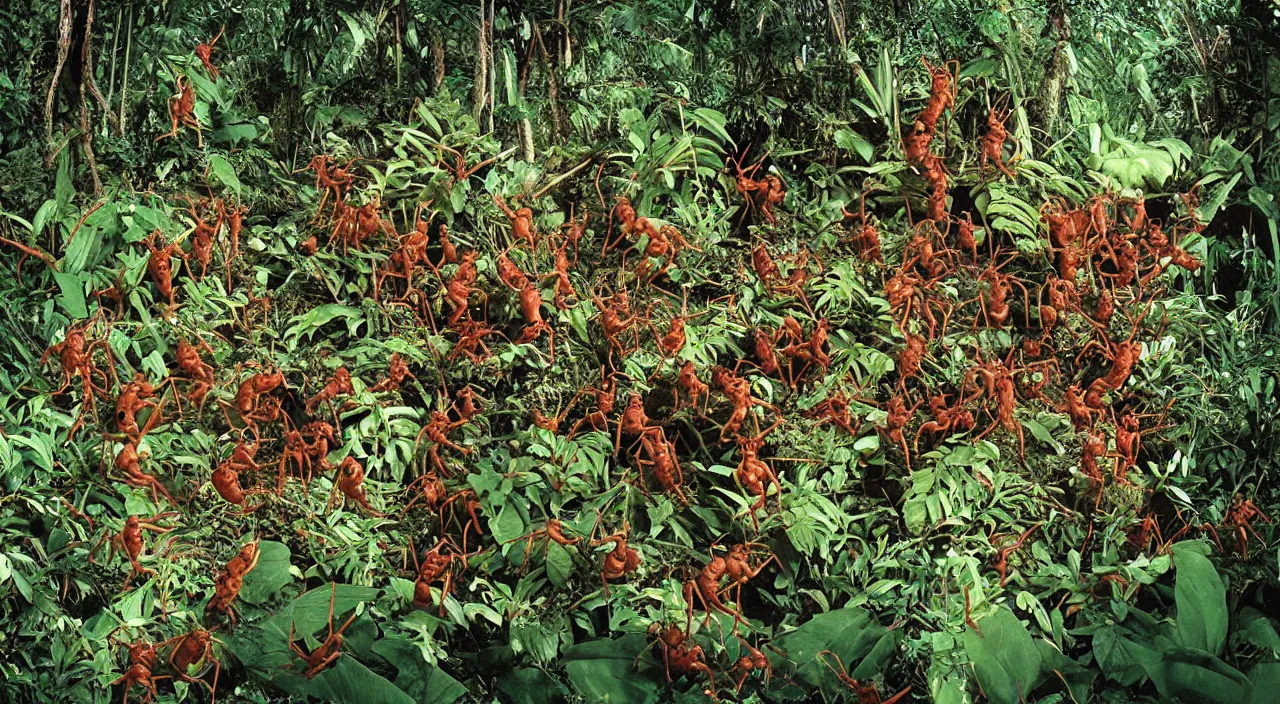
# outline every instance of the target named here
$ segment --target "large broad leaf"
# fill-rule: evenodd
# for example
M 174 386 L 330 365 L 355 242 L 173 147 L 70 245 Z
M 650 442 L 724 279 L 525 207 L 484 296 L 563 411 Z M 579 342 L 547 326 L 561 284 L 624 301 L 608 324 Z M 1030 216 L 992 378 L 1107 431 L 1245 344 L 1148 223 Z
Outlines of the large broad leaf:
M 572 555 L 568 549 L 558 543 L 552 541 L 547 544 L 546 559 L 546 569 L 549 580 L 557 587 L 562 589 L 566 586 L 573 571 L 573 560 Z
M 633 670 L 636 659 L 646 648 L 645 638 L 638 634 L 631 634 L 615 640 L 605 639 L 586 642 L 566 649 L 561 659 L 573 687 L 589 702 L 606 702 L 636 704 L 643 702 L 657 702 L 659 687 L 657 678 Z
M 550 704 L 567 701 L 568 690 L 554 678 L 545 672 L 535 668 L 523 668 L 511 671 L 498 680 L 497 689 L 508 697 L 516 704 Z
M 1041 679 L 1042 658 L 1027 630 L 1008 607 L 1002 606 L 996 613 L 979 621 L 982 633 L 971 630 L 966 631 L 963 637 L 964 648 L 974 668 L 975 674 L 983 690 L 994 704 L 1017 704 L 1025 699 Z
M 450 704 L 468 693 L 466 687 L 442 669 L 427 662 L 418 646 L 406 640 L 400 639 L 382 639 L 373 644 L 372 651 L 387 660 L 397 668 L 398 675 L 394 684 L 417 701 L 441 704 Z
M 1036 639 L 1035 644 L 1041 656 L 1044 670 L 1060 681 L 1070 692 L 1073 699 L 1078 702 L 1089 701 L 1089 691 L 1098 674 L 1096 670 L 1082 666 L 1074 660 L 1064 654 L 1048 641 L 1043 639 Z
M 1132 146 L 1114 151 L 1103 158 L 1099 170 L 1115 179 L 1123 186 L 1129 188 L 1140 188 L 1146 183 L 1158 188 L 1173 175 L 1174 169 L 1173 159 L 1165 150 L 1139 146 Z
M 1174 556 L 1176 572 L 1175 591 L 1178 631 L 1182 644 L 1189 648 L 1195 648 L 1216 656 L 1220 654 L 1225 643 L 1228 624 L 1228 615 L 1224 585 L 1212 564 L 1204 555 L 1196 552 L 1194 543 L 1186 542 L 1174 545 Z
M 898 633 L 887 629 L 875 622 L 867 611 L 857 608 L 848 608 L 817 615 L 794 631 L 776 639 L 774 645 L 783 655 L 769 654 L 775 668 L 794 680 L 832 692 L 841 692 L 844 687 L 830 668 L 843 666 L 847 674 L 856 679 L 867 679 L 879 673 L 896 648 Z M 830 651 L 819 659 L 819 653 Z
M 88 312 L 83 287 L 85 280 L 77 274 L 64 272 L 54 272 L 55 279 L 58 284 L 62 294 L 55 299 L 60 306 L 71 319 L 81 319 L 88 316 Z
M 385 678 L 373 672 L 353 657 L 344 653 L 330 666 L 309 681 L 300 674 L 282 673 L 272 681 L 286 692 L 296 695 L 309 695 L 322 701 L 337 704 L 415 704 L 415 699 L 398 688 Z
M 292 344 L 296 343 L 297 339 L 304 335 L 309 339 L 318 331 L 335 318 L 343 318 L 347 320 L 348 329 L 353 335 L 363 317 L 363 312 L 357 308 L 336 304 L 325 304 L 290 319 L 291 326 L 285 331 L 284 338 Z
M 874 153 L 874 146 L 859 134 L 847 129 L 837 129 L 834 135 L 835 144 L 840 148 L 846 151 L 857 153 L 865 163 L 870 163 Z
M 275 629 L 287 637 L 292 624 L 296 640 L 315 635 L 319 638 L 325 637 L 330 619 L 330 606 L 332 597 L 332 617 L 334 629 L 339 628 L 349 613 L 361 603 L 374 601 L 381 592 L 376 588 L 340 584 L 335 587 L 330 586 L 313 589 L 298 597 L 290 605 L 264 624 L 264 630 Z
M 1159 651 L 1122 639 L 1123 646 L 1144 669 L 1162 696 L 1167 700 L 1194 702 L 1212 702 L 1224 704 L 1246 701 L 1249 691 L 1249 683 L 1245 676 L 1219 659 L 1199 650 L 1186 648 L 1171 648 Z
M 1256 610 L 1247 607 L 1242 609 L 1238 617 L 1238 624 L 1235 637 L 1265 650 L 1270 650 L 1273 657 L 1280 655 L 1280 636 L 1271 620 Z
M 718 111 L 708 108 L 695 108 L 690 114 L 694 122 L 710 132 L 722 141 L 736 146 L 736 144 L 725 129 L 726 119 L 724 115 Z
M 1252 694 L 1248 704 L 1269 704 L 1275 701 L 1277 692 L 1280 692 L 1280 663 L 1274 662 L 1257 664 L 1250 672 L 1249 678 L 1252 685 Z
M 290 551 L 287 545 L 274 541 L 262 541 L 259 545 L 260 554 L 257 566 L 245 576 L 239 598 L 247 603 L 254 604 L 261 604 L 276 596 L 280 590 L 292 580 L 293 576 L 290 572 Z
M 1124 646 L 1119 627 L 1114 626 L 1105 626 L 1095 632 L 1092 645 L 1094 657 L 1105 677 L 1126 687 L 1136 683 L 1144 677 L 1145 671 Z

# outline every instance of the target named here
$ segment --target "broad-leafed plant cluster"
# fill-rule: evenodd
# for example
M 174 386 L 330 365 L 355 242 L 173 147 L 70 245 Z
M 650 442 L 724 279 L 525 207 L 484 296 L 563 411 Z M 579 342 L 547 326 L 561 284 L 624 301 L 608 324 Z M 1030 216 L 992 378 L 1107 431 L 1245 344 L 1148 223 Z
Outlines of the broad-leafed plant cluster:
M 0 693 L 15 701 L 651 702 L 716 700 L 906 702 L 1269 701 L 1280 679 L 1274 534 L 1280 281 L 1274 104 L 1241 101 L 1240 65 L 1267 65 L 1258 89 L 1280 101 L 1277 58 L 1222 47 L 1271 21 L 1210 3 L 1196 10 L 1171 3 L 1103 23 L 1057 2 L 1027 7 L 924 5 L 913 19 L 853 5 L 614 3 L 503 3 L 176 4 L 171 11 L 102 1 L 40 9 L 0 41 L 13 108 L 45 119 L 0 122 L 12 180 L 0 183 L 1 336 L 0 496 Z M 945 29 L 934 42 L 897 27 L 925 19 Z M 48 62 L 17 66 L 32 40 L 50 44 Z

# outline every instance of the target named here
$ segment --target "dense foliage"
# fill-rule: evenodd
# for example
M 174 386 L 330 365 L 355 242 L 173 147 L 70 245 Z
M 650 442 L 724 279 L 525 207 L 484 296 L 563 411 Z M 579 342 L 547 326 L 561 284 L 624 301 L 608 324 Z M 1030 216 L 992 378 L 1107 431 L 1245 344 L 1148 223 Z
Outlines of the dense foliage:
M 1268 2 L 813 2 L 333 1 L 46 1 L 0 11 L 0 469 L 0 700 L 25 702 L 208 701 L 438 702 L 675 701 L 1272 701 L 1280 679 L 1276 473 L 1280 468 L 1280 63 L 1276 6 Z

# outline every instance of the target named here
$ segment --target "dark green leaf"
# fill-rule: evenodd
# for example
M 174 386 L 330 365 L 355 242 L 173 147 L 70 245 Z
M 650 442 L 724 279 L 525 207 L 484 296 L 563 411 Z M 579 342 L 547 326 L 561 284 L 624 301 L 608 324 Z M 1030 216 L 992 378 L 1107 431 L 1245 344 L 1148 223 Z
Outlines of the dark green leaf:
M 1217 655 L 1221 653 L 1225 642 L 1228 623 L 1225 588 L 1212 563 L 1202 554 L 1195 551 L 1192 543 L 1185 541 L 1174 545 L 1174 559 L 1176 572 L 1175 591 L 1178 630 L 1183 645 Z
M 973 665 L 975 674 L 983 690 L 994 704 L 1017 704 L 1027 698 L 1041 678 L 1042 658 L 1027 630 L 1007 606 L 1002 606 L 993 614 L 980 620 L 978 624 L 982 630 L 981 634 L 971 629 L 966 630 L 962 639 L 965 651 Z
M 521 668 L 509 672 L 498 680 L 497 689 L 510 698 L 516 704 L 553 704 L 566 701 L 568 693 L 567 689 L 555 679 L 545 672 L 535 668 Z
M 776 669 L 785 672 L 794 679 L 831 692 L 839 692 L 844 687 L 818 655 L 823 651 L 830 651 L 835 657 L 828 654 L 822 657 L 838 669 L 842 665 L 850 676 L 859 679 L 869 678 L 882 670 L 898 638 L 897 632 L 888 630 L 876 623 L 865 610 L 857 608 L 845 608 L 817 615 L 795 630 L 776 639 L 775 645 L 786 657 L 774 653 L 770 655 Z
M 634 669 L 634 661 L 646 648 L 645 638 L 636 633 L 619 639 L 591 641 L 565 649 L 561 659 L 573 687 L 590 703 L 600 702 L 636 704 L 658 701 L 658 680 Z
M 287 545 L 274 541 L 260 541 L 259 546 L 260 553 L 258 563 L 255 568 L 245 575 L 239 598 L 247 603 L 254 604 L 261 604 L 279 595 L 280 590 L 292 580 L 293 576 L 290 572 L 290 551 Z

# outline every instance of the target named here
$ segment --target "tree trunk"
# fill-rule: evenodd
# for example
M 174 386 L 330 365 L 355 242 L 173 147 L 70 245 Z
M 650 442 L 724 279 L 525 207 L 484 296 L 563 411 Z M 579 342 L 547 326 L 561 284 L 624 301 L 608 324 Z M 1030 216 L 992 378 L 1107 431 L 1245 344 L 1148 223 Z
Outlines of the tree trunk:
M 1045 36 L 1055 36 L 1056 43 L 1045 68 L 1045 74 L 1034 100 L 1035 113 L 1047 133 L 1053 135 L 1060 119 L 1062 95 L 1068 68 L 1065 50 L 1070 37 L 1070 23 L 1066 13 L 1065 3 L 1059 0 L 1051 4 L 1045 29 Z
M 527 113 L 528 105 L 525 99 L 528 77 L 531 70 L 536 32 L 536 23 L 535 26 L 535 36 L 531 37 L 518 70 L 517 89 L 522 109 L 526 112 L 518 122 L 517 127 L 522 157 L 527 162 L 532 163 L 535 157 L 532 125 Z
M 82 62 L 83 66 L 82 81 L 95 101 L 116 128 L 118 136 L 123 136 L 123 129 L 116 115 L 111 111 L 110 106 L 97 85 L 93 63 L 92 42 L 94 17 L 95 13 L 95 0 L 89 0 L 82 51 Z
M 86 16 L 84 36 L 81 47 L 81 73 L 79 85 L 80 119 L 82 149 L 92 180 L 94 197 L 98 196 L 102 190 L 102 185 L 97 172 L 97 166 L 93 148 L 93 131 L 90 123 L 88 105 L 85 97 L 87 88 L 94 94 L 100 105 L 106 106 L 106 102 L 98 90 L 92 74 L 91 40 L 95 6 L 94 0 L 89 0 Z M 107 115 L 111 114 L 107 108 Z
M 473 117 L 479 126 L 487 101 L 487 91 L 489 83 L 487 74 L 488 58 L 488 51 L 486 26 L 487 20 L 484 0 L 481 0 L 479 8 L 479 26 L 477 38 L 477 53 L 473 84 L 472 98 L 473 102 Z
M 54 104 L 56 92 L 69 51 L 71 43 L 72 13 L 70 0 L 61 0 L 60 7 L 59 37 L 58 44 L 58 55 L 54 72 L 47 92 L 45 104 L 45 139 L 47 147 L 51 147 L 53 143 L 53 118 Z M 52 149 L 46 158 L 46 166 L 51 166 Z
M 433 26 L 430 32 L 430 49 L 433 65 L 433 94 L 438 94 L 442 89 L 446 74 L 444 41 L 439 26 Z

